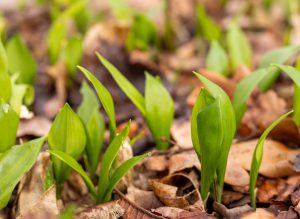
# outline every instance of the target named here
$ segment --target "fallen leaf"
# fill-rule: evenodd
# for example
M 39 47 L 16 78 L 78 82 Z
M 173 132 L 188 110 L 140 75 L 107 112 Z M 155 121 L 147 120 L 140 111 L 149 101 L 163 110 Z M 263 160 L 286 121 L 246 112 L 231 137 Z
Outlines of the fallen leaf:
M 262 184 L 258 186 L 257 197 L 258 202 L 265 203 L 269 203 L 273 198 L 274 197 L 279 195 L 281 191 L 283 191 L 285 187 L 285 180 L 278 178 L 280 179 L 265 179 Z
M 138 206 L 143 208 L 147 210 L 149 210 L 163 206 L 163 205 L 160 201 L 155 195 L 153 191 L 147 191 L 139 189 L 131 185 L 130 185 L 127 190 L 127 192 L 126 197 Z
M 39 137 L 47 135 L 50 129 L 51 125 L 52 124 L 50 120 L 44 117 L 38 116 L 36 116 L 31 119 L 21 120 L 21 122 L 20 122 L 17 134 L 17 137 L 22 137 L 28 135 Z
M 185 120 L 177 120 L 175 119 L 172 124 L 171 129 L 171 134 L 173 138 L 176 142 L 179 147 L 184 149 L 188 149 L 193 148 L 193 146 L 191 138 L 191 125 L 189 121 Z
M 174 174 L 172 173 L 178 172 L 183 170 L 192 168 L 194 167 L 200 170 L 200 163 L 196 154 L 193 150 L 189 150 L 191 151 L 186 151 L 176 154 L 172 155 L 169 159 L 168 164 L 169 174 Z
M 173 219 L 211 219 L 216 218 L 204 212 L 199 210 L 195 211 L 187 211 L 183 209 L 172 207 L 159 207 L 161 208 L 153 209 L 152 211 L 166 218 Z
M 144 163 L 146 169 L 152 171 L 157 171 L 159 172 L 167 170 L 168 165 L 168 161 L 165 155 L 158 155 L 156 156 L 152 156 L 148 158 L 147 158 L 143 161 L 143 165 Z
M 252 212 L 247 214 L 240 218 L 243 219 L 263 219 L 261 218 L 266 219 L 276 219 L 276 217 L 271 213 L 261 208 L 257 208 L 255 212 Z
M 241 199 L 243 196 L 244 198 L 244 194 L 240 193 L 241 192 L 230 191 L 224 190 L 222 194 L 222 203 L 226 205 L 227 205 L 235 201 L 237 201 Z
M 282 211 L 277 215 L 277 219 L 297 219 L 299 218 L 297 214 L 291 206 L 288 211 Z
M 276 201 L 286 201 L 291 194 L 291 198 L 292 200 L 292 195 L 296 188 L 298 188 L 300 185 L 300 175 L 299 173 L 295 173 L 297 174 L 290 175 L 285 182 L 286 182 L 286 185 L 284 189 L 278 196 L 276 199 Z
M 215 202 L 214 202 L 213 206 L 214 210 L 225 218 L 241 218 L 241 216 L 250 211 L 254 211 L 253 210 L 248 204 L 241 206 L 229 209 L 227 208 L 223 205 L 219 203 Z

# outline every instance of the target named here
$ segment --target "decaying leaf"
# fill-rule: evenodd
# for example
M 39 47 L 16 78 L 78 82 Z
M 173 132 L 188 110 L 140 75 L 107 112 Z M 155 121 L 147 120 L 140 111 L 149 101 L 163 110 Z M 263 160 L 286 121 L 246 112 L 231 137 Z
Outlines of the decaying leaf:
M 252 212 L 247 214 L 242 217 L 242 219 L 262 219 L 260 218 L 269 219 L 276 219 L 276 217 L 271 213 L 261 208 L 257 208 L 255 212 Z
M 248 205 L 247 204 L 242 206 L 237 207 L 230 209 L 227 208 L 223 205 L 219 203 L 215 202 L 214 202 L 213 206 L 214 210 L 225 218 L 239 218 L 243 215 L 248 212 L 253 211 L 253 209 Z
M 45 193 L 43 190 L 43 186 L 46 175 L 50 162 L 50 157 L 48 152 L 42 152 L 39 156 L 37 161 L 32 169 L 22 179 L 18 188 L 18 203 L 15 210 L 16 212 L 16 218 L 42 218 L 38 216 L 47 215 L 47 218 L 55 218 L 59 213 L 59 211 L 56 199 L 56 188 L 53 184 Z
M 51 126 L 51 121 L 44 117 L 36 116 L 31 119 L 21 120 L 19 126 L 17 134 L 18 137 L 20 137 L 28 135 L 32 135 L 38 137 L 40 137 L 48 134 L 49 131 Z
M 183 120 L 174 120 L 174 121 L 171 128 L 171 132 L 172 136 L 180 148 L 189 149 L 189 148 L 193 148 L 191 137 L 191 128 L 190 130 L 191 125 L 189 121 Z
M 156 156 L 152 156 L 144 160 L 144 164 L 146 169 L 152 171 L 163 171 L 167 170 L 168 165 L 168 161 L 165 155 L 158 155 Z

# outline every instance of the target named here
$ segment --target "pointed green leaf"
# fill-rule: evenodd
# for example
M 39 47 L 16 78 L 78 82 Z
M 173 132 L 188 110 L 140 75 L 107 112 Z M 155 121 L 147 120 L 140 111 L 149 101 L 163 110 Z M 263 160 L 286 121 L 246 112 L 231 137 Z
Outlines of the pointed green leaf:
M 255 188 L 259 170 L 262 161 L 263 155 L 263 145 L 266 138 L 271 131 L 276 126 L 284 119 L 292 113 L 294 111 L 291 111 L 283 115 L 277 120 L 270 125 L 263 133 L 259 139 L 256 145 L 255 149 L 253 153 L 251 165 L 250 174 L 250 180 L 249 184 L 250 186 L 250 190 L 251 204 L 253 208 L 256 208 L 256 201 Z
M 18 82 L 33 85 L 34 83 L 37 72 L 37 64 L 33 56 L 23 40 L 19 35 L 16 35 L 11 38 L 7 44 L 6 48 L 7 50 L 8 70 L 11 74 L 18 73 L 19 73 L 19 75 Z
M 69 75 L 73 78 L 75 77 L 75 74 L 77 69 L 77 65 L 79 65 L 81 61 L 83 55 L 83 51 L 82 38 L 79 36 L 75 36 L 69 40 L 66 46 L 65 51 L 64 58 Z
M 212 41 L 210 49 L 207 57 L 206 64 L 206 68 L 215 72 L 221 74 L 225 76 L 228 76 L 229 70 L 229 62 L 228 57 L 225 51 L 217 41 Z
M 250 43 L 249 43 L 247 38 L 237 25 L 232 23 L 230 26 L 226 37 L 228 49 L 232 67 L 234 71 L 239 65 L 246 65 L 247 67 L 251 67 L 252 63 L 252 51 Z
M 300 86 L 300 71 L 295 68 L 291 66 L 278 64 L 274 64 L 270 65 L 273 66 L 279 69 L 288 75 L 299 88 Z
M 169 146 L 169 142 L 167 141 L 170 137 L 170 129 L 173 121 L 174 115 L 174 103 L 169 93 L 160 81 L 155 78 L 148 73 L 146 73 L 145 99 L 146 115 L 146 120 L 149 128 L 155 141 L 156 145 L 158 149 L 167 149 Z
M 0 140 L 0 153 L 2 153 L 9 149 L 14 145 L 15 145 L 17 132 L 19 123 L 19 117 L 15 111 L 7 104 L 2 101 L 0 103 L 0 131 L 1 135 Z
M 127 160 L 116 169 L 110 178 L 110 180 L 103 202 L 107 202 L 110 201 L 113 189 L 115 188 L 120 181 L 126 174 L 126 173 L 141 161 L 147 157 L 150 156 L 150 153 L 149 153 L 133 157 Z
M 119 70 L 106 59 L 103 56 L 98 53 L 96 53 L 98 58 L 112 76 L 118 85 L 122 90 L 128 97 L 136 106 L 142 113 L 144 116 L 145 114 L 145 101 L 143 97 L 140 93 L 126 78 Z
M 229 98 L 225 92 L 218 86 L 201 75 L 196 73 L 196 75 L 207 88 L 210 92 L 211 95 L 215 98 L 215 102 L 203 109 L 204 111 L 199 113 L 197 119 L 197 128 L 201 154 L 201 162 L 204 157 L 210 157 L 211 155 L 205 152 L 203 148 L 209 147 L 220 148 L 223 149 L 214 153 L 220 153 L 218 161 L 217 173 L 218 189 L 218 196 L 217 198 L 220 202 L 223 187 L 225 174 L 228 155 L 230 148 L 232 142 L 235 134 L 236 128 L 236 124 L 234 110 L 232 106 Z M 210 139 L 215 142 L 215 146 L 211 146 L 206 138 L 206 133 L 213 133 L 214 137 L 220 139 L 221 147 L 217 145 L 218 141 L 215 139 Z M 203 198 L 206 198 L 207 187 L 204 187 L 204 194 L 202 194 Z M 205 138 L 206 139 L 201 140 L 201 138 Z M 214 113 L 215 117 L 212 116 Z
M 46 137 L 42 137 L 37 139 L 33 140 L 21 145 L 14 146 L 0 156 L 0 209 L 4 208 L 7 204 L 16 185 L 21 179 L 25 173 L 29 171 L 34 164 L 43 145 Z
M 191 132 L 192 142 L 195 150 L 199 159 L 201 160 L 201 149 L 198 138 L 197 118 L 197 117 L 200 111 L 208 105 L 214 102 L 214 98 L 208 93 L 206 89 L 201 89 L 201 90 L 197 98 L 192 110 L 191 121 Z
M 101 102 L 108 116 L 110 125 L 111 139 L 113 139 L 116 133 L 116 123 L 114 105 L 113 100 L 111 95 L 109 92 L 103 85 L 91 72 L 84 68 L 80 66 L 78 66 L 78 67 L 89 81 L 91 82 L 94 87 Z
M 7 61 L 7 57 L 5 49 L 3 45 L 2 39 L 0 35 L 0 74 L 2 73 L 6 73 L 8 72 Z
M 217 23 L 211 18 L 207 15 L 205 9 L 203 5 L 199 3 L 196 8 L 196 26 L 198 35 L 202 36 L 208 40 L 210 41 L 213 40 L 217 40 L 220 38 L 221 34 L 221 30 Z
M 259 82 L 263 80 L 269 72 L 267 68 L 263 68 L 251 73 L 251 74 L 240 81 L 237 86 L 234 94 L 233 105 L 235 112 L 236 119 L 236 123 L 237 127 L 238 127 L 242 119 L 247 107 L 247 101 L 251 94 L 255 88 L 259 83 Z
M 287 46 L 289 47 L 285 47 L 273 50 L 267 53 L 263 56 L 261 61 L 259 65 L 259 68 L 263 68 L 268 67 L 271 63 L 284 64 L 290 58 L 294 55 L 300 51 L 300 46 Z M 272 69 L 272 72 L 265 78 L 259 83 L 259 88 L 263 91 L 267 91 L 279 76 L 280 72 L 278 69 Z
M 69 155 L 75 159 L 78 159 L 85 147 L 86 143 L 86 137 L 84 127 L 80 119 L 73 111 L 70 106 L 66 103 L 60 111 L 56 117 L 54 121 L 50 130 L 48 140 L 50 150 L 59 150 L 64 152 Z M 53 161 L 55 177 L 59 185 L 63 184 L 69 174 L 70 168 L 63 163 L 58 159 L 56 157 L 52 157 Z
M 5 72 L 1 72 L 1 69 L 0 71 L 0 99 L 2 99 L 7 102 L 9 101 L 11 94 L 12 87 L 11 82 L 9 75 Z
M 81 176 L 85 182 L 89 190 L 94 198 L 96 197 L 96 191 L 92 182 L 88 176 L 80 165 L 73 157 L 62 151 L 56 150 L 49 150 L 50 154 L 62 161 L 74 170 L 79 174 L 81 175 Z
M 111 168 L 114 161 L 117 156 L 119 150 L 124 141 L 128 135 L 130 126 L 130 121 L 126 126 L 121 132 L 121 133 L 114 138 L 106 150 L 102 158 L 100 174 L 99 178 L 98 190 L 98 194 L 97 203 L 99 203 L 103 202 L 104 197 L 109 185 L 109 180 Z

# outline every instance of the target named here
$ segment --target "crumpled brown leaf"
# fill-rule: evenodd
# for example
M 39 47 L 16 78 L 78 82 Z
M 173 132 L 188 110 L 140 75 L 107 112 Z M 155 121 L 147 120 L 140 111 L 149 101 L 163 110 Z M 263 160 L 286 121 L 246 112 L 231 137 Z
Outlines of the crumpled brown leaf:
M 171 127 L 171 133 L 173 138 L 176 142 L 180 148 L 186 149 L 193 148 L 193 146 L 191 136 L 191 125 L 190 121 L 184 120 L 177 120 L 175 119 Z
M 250 206 L 246 204 L 246 205 L 241 206 L 229 209 L 224 206 L 225 205 L 215 202 L 214 201 L 213 207 L 216 212 L 220 214 L 225 218 L 239 218 L 246 213 L 253 210 Z
M 204 209 L 202 202 L 198 202 L 201 198 L 200 193 L 198 189 L 199 187 L 197 179 L 193 175 L 189 176 L 185 174 L 181 173 L 169 175 L 163 178 L 159 181 L 155 180 L 149 180 L 149 184 L 153 190 L 156 196 L 167 206 L 171 207 L 184 208 L 190 205 L 197 203 L 200 209 Z
M 195 211 L 188 211 L 183 209 L 172 207 L 159 207 L 161 208 L 153 209 L 152 211 L 166 218 L 173 219 L 211 219 L 216 218 L 204 212 L 199 210 Z

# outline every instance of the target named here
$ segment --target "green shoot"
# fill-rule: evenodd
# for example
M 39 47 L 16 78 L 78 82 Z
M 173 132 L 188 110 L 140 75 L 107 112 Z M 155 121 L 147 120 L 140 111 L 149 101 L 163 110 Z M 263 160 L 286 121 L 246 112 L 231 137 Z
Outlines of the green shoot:
M 208 90 L 202 89 L 193 110 L 192 119 L 197 118 L 197 124 L 192 120 L 192 129 L 193 133 L 192 136 L 193 142 L 197 142 L 194 146 L 196 152 L 201 162 L 201 193 L 202 199 L 206 202 L 208 197 L 209 191 L 213 184 L 215 185 L 214 190 L 214 197 L 216 201 L 220 201 L 222 193 L 228 155 L 230 147 L 234 137 L 236 129 L 235 116 L 234 111 L 229 98 L 223 90 L 215 84 L 199 74 L 195 73 Z
M 100 175 L 98 181 L 98 186 L 95 188 L 91 180 L 78 163 L 75 159 L 66 153 L 61 151 L 54 150 L 50 150 L 51 154 L 65 163 L 79 173 L 84 180 L 93 198 L 96 202 L 98 204 L 106 202 L 111 199 L 112 192 L 114 188 L 128 171 L 134 167 L 138 163 L 150 154 L 139 155 L 129 159 L 115 169 L 113 168 L 113 164 L 117 156 L 119 150 L 128 135 L 129 130 L 130 122 L 129 122 L 126 127 L 122 130 L 120 134 L 115 137 L 108 147 L 102 158 L 102 162 L 101 166 Z
M 102 64 L 103 64 L 112 76 L 121 89 L 136 106 L 141 112 L 145 118 L 149 128 L 155 141 L 156 145 L 158 149 L 167 149 L 169 146 L 169 142 L 163 139 L 169 139 L 170 135 L 170 128 L 173 120 L 174 114 L 174 104 L 172 99 L 168 92 L 161 82 L 157 79 L 153 78 L 150 74 L 146 73 L 145 99 L 142 95 L 126 78 L 122 73 L 107 60 L 104 57 L 97 53 L 97 55 Z
M 255 188 L 259 170 L 262 161 L 263 155 L 263 145 L 265 140 L 274 127 L 278 125 L 281 121 L 291 114 L 294 111 L 290 111 L 282 116 L 277 120 L 270 125 L 264 132 L 259 139 L 256 145 L 255 149 L 253 153 L 251 165 L 250 176 L 250 183 L 249 181 L 250 188 L 250 192 L 251 204 L 253 208 L 256 208 L 256 199 Z
M 79 65 L 82 59 L 83 53 L 82 37 L 78 36 L 72 37 L 68 42 L 65 48 L 65 50 L 64 59 L 66 64 L 67 70 L 72 79 L 73 77 L 74 79 L 77 68 L 77 65 Z
M 289 46 L 287 47 L 279 48 L 266 53 L 262 58 L 262 59 L 259 65 L 259 68 L 263 68 L 267 67 L 271 64 L 274 63 L 279 64 L 283 64 L 289 60 L 289 58 L 290 58 L 300 51 L 300 46 Z M 267 91 L 275 81 L 278 77 L 280 73 L 279 69 L 274 68 L 271 74 L 270 74 L 259 83 L 259 89 L 263 91 Z
M 18 81 L 20 83 L 32 85 L 34 84 L 35 79 L 37 72 L 37 64 L 29 49 L 27 47 L 25 43 L 22 38 L 18 35 L 14 35 L 8 42 L 6 46 L 7 54 L 8 66 L 8 70 L 10 74 L 14 74 L 17 73 L 19 74 Z
M 62 151 L 66 153 L 75 159 L 78 159 L 85 147 L 86 143 L 86 136 L 85 132 L 84 127 L 79 117 L 76 115 L 68 104 L 65 105 L 58 114 L 55 119 L 50 130 L 48 140 L 50 150 L 58 150 Z M 54 173 L 58 186 L 58 195 L 61 189 L 64 182 L 67 178 L 71 169 L 63 163 L 58 159 L 56 157 L 52 157 L 54 168 Z
M 90 87 L 84 82 L 81 88 L 81 92 L 83 96 L 83 100 L 81 104 L 78 109 L 77 113 L 84 123 L 87 136 L 87 144 L 85 149 L 86 153 L 86 166 L 92 178 L 95 178 L 96 170 L 98 166 L 100 154 L 104 140 L 105 125 L 104 120 L 102 116 L 99 112 L 100 104 L 99 106 L 98 100 L 96 96 Z
M 146 51 L 149 50 L 149 46 L 153 43 L 157 49 L 159 47 L 159 43 L 158 36 L 155 25 L 153 24 L 151 20 L 148 19 L 145 15 L 139 14 L 134 17 L 133 23 L 131 28 L 128 34 L 128 36 L 126 40 L 126 47 L 129 52 L 135 49 Z
M 197 35 L 199 36 L 203 36 L 206 40 L 210 41 L 214 40 L 218 40 L 221 36 L 221 30 L 217 23 L 211 18 L 207 15 L 203 4 L 198 3 L 196 9 L 196 27 Z
M 232 23 L 231 23 L 226 37 L 229 54 L 230 59 L 233 70 L 236 70 L 239 65 L 244 65 L 250 68 L 252 65 L 252 51 L 250 43 L 249 43 L 247 38 L 245 35 L 236 24 Z
M 84 68 L 80 66 L 78 66 L 79 69 L 92 84 L 103 106 L 103 107 L 107 114 L 109 119 L 110 136 L 111 140 L 115 137 L 116 133 L 116 123 L 114 106 L 113 99 L 111 95 L 107 89 L 104 86 L 91 72 Z
M 206 64 L 206 68 L 210 70 L 223 75 L 227 77 L 229 73 L 229 64 L 228 57 L 225 51 L 218 42 L 218 41 L 213 40 L 215 41 L 212 41 L 210 49 L 207 57 Z

